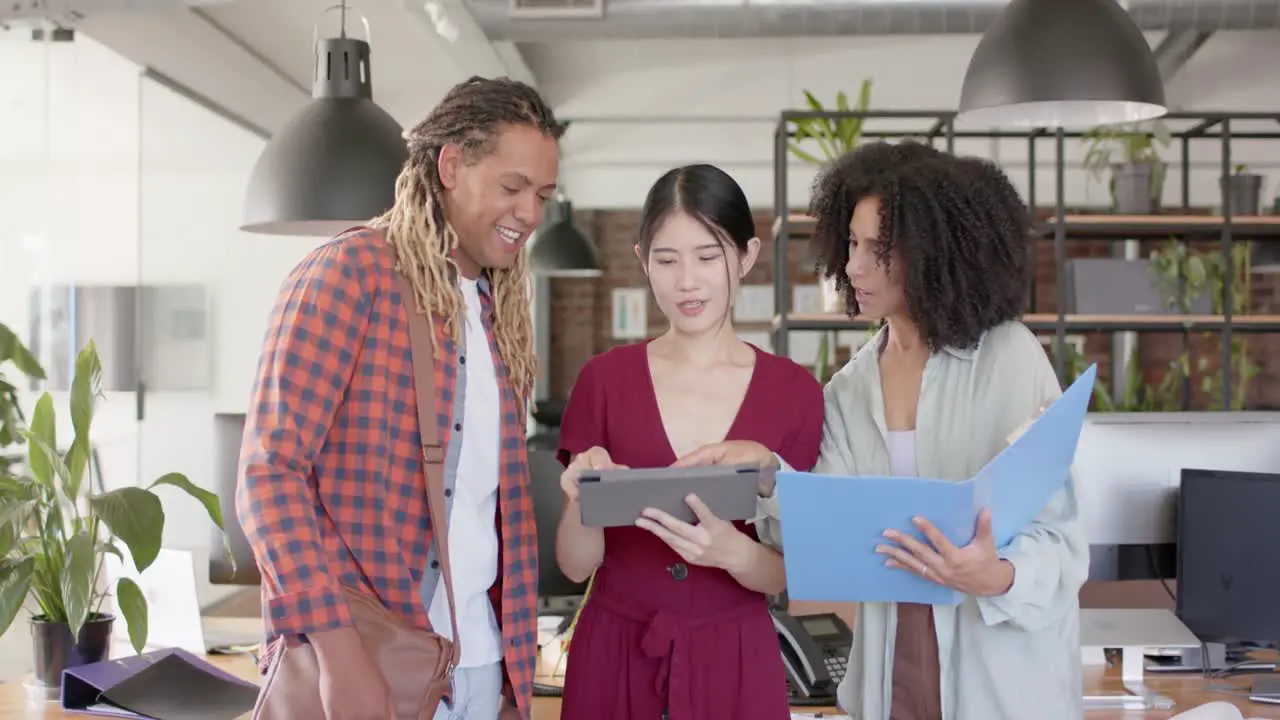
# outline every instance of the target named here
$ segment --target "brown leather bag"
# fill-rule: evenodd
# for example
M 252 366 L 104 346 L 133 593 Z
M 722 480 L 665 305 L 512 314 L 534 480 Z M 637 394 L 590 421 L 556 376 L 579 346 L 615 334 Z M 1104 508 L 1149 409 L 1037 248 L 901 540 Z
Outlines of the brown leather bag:
M 441 700 L 452 697 L 452 673 L 460 658 L 460 644 L 431 631 L 415 627 L 387 608 L 365 588 L 344 587 L 344 594 L 363 646 L 381 671 L 390 689 L 397 720 L 432 720 Z M 415 310 L 414 294 L 408 282 L 396 273 L 408 321 L 431 527 L 436 543 L 452 621 L 454 638 L 458 638 L 445 514 L 444 481 L 444 454 L 435 412 L 436 395 L 431 329 L 425 317 Z M 320 673 L 314 649 L 310 644 L 282 643 L 268 671 L 254 711 L 254 720 L 320 720 L 325 717 L 319 691 Z

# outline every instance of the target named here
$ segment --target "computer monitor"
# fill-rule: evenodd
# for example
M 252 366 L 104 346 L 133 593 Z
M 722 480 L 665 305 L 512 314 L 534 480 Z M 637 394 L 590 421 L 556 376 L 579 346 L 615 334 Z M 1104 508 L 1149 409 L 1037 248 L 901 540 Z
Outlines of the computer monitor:
M 1276 552 L 1280 545 L 1280 523 L 1276 522 L 1280 504 L 1280 474 L 1185 468 L 1181 474 L 1177 519 L 1178 552 L 1176 614 L 1189 629 L 1205 643 L 1274 645 L 1280 641 L 1280 563 L 1276 563 Z
M 225 546 L 223 533 L 215 527 L 211 534 L 209 548 L 209 578 L 211 583 L 217 585 L 258 586 L 262 581 L 255 558 L 239 522 L 235 506 L 235 494 L 238 475 L 240 451 L 245 422 L 244 413 L 220 413 L 213 416 L 214 457 L 214 492 L 218 496 L 225 530 Z M 231 557 L 226 556 L 229 547 Z
M 1074 462 L 1081 519 L 1091 546 L 1090 581 L 1171 579 L 1176 573 L 1176 510 L 1181 474 L 1184 468 L 1209 468 L 1247 472 L 1268 472 L 1280 469 L 1280 412 L 1211 412 L 1089 413 L 1082 430 Z
M 537 530 L 539 563 L 539 596 L 543 605 L 549 607 L 559 604 L 567 604 L 566 610 L 570 610 L 585 592 L 586 583 L 576 583 L 565 576 L 559 569 L 555 554 L 556 532 L 563 509 L 563 492 L 560 485 L 560 477 L 564 469 L 556 456 L 558 433 L 546 433 L 530 437 L 528 445 L 528 453 L 532 499 Z

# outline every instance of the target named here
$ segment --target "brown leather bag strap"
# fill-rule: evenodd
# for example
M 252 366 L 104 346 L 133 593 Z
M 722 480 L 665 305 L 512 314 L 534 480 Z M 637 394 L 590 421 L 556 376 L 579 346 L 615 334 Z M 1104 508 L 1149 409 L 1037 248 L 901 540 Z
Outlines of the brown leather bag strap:
M 460 659 L 460 638 L 458 632 L 448 540 L 448 525 L 445 511 L 444 478 L 445 449 L 440 440 L 440 430 L 436 413 L 437 391 L 435 379 L 433 344 L 431 338 L 432 329 L 425 316 L 416 310 L 415 296 L 411 285 L 398 271 L 396 274 L 408 323 L 417 402 L 417 409 L 430 521 L 446 590 L 452 628 L 452 635 L 450 667 L 456 667 Z

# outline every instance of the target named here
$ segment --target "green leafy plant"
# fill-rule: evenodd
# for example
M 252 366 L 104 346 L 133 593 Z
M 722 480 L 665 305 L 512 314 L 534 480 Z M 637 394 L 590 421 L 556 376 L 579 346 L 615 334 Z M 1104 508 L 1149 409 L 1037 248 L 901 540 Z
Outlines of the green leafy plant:
M 861 141 L 865 117 L 852 114 L 837 118 L 808 118 L 790 121 L 794 127 L 794 137 L 788 144 L 789 151 L 802 161 L 816 165 L 824 165 L 837 159 L 858 145 Z M 867 78 L 862 81 L 856 102 L 852 107 L 844 90 L 837 93 L 835 111 L 843 113 L 865 113 L 869 107 L 873 79 Z M 804 90 L 805 101 L 811 111 L 824 112 L 828 110 L 812 92 Z M 803 148 L 806 143 L 816 146 L 818 155 Z
M 788 143 L 788 149 L 795 157 L 809 164 L 824 166 L 838 159 L 861 143 L 865 120 L 864 116 L 853 113 L 864 113 L 869 109 L 873 82 L 871 78 L 865 78 L 861 83 L 855 104 L 850 105 L 848 94 L 842 90 L 836 94 L 835 111 L 852 114 L 836 118 L 809 118 L 790 121 L 794 128 L 794 137 Z M 824 332 L 820 335 L 813 375 L 823 384 L 827 383 L 835 371 L 831 364 L 833 332 Z M 827 111 L 822 102 L 809 90 L 803 90 L 806 103 L 810 110 L 821 112 Z M 807 150 L 804 146 L 813 146 L 815 150 Z M 873 326 L 870 331 L 874 333 L 877 327 Z
M 32 597 L 40 609 L 39 620 L 67 624 L 74 639 L 87 621 L 104 617 L 100 607 L 108 594 L 98 588 L 105 555 L 112 554 L 124 560 L 123 546 L 139 573 L 151 565 L 160 552 L 165 519 L 162 503 L 155 490 L 162 486 L 179 489 L 199 502 L 220 530 L 224 527 L 217 495 L 197 486 L 181 473 L 166 473 L 146 487 L 125 487 L 101 493 L 92 493 L 90 429 L 97 403 L 102 399 L 100 358 L 92 341 L 77 355 L 69 403 L 73 439 L 64 452 L 59 449 L 52 395 L 43 393 L 31 414 L 30 425 L 23 433 L 28 449 L 26 473 L 0 473 L 0 636 L 7 631 L 27 597 Z M 131 645 L 141 653 L 148 634 L 148 605 L 135 581 L 121 577 L 115 587 L 116 603 L 128 626 Z
M 1123 390 L 1114 395 L 1106 382 L 1096 382 L 1092 394 L 1094 411 L 1102 413 L 1123 412 L 1155 412 L 1174 411 L 1179 409 L 1181 386 L 1185 356 L 1172 360 L 1165 373 L 1157 383 L 1148 383 L 1142 373 L 1136 348 L 1129 361 L 1125 364 Z M 1087 359 L 1081 351 L 1071 344 L 1066 344 L 1064 356 L 1064 380 L 1067 385 L 1078 378 L 1089 365 Z M 1052 359 L 1052 344 L 1048 351 Z
M 13 449 L 24 442 L 23 434 L 26 420 L 18 396 L 18 387 L 4 374 L 4 366 L 11 363 L 19 372 L 29 378 L 41 380 L 46 377 L 45 372 L 31 352 L 8 326 L 0 322 L 0 476 L 18 462 Z
M 1168 309 L 1184 314 L 1192 314 L 1195 303 L 1208 295 L 1214 315 L 1225 312 L 1224 291 L 1229 282 L 1231 289 L 1231 314 L 1235 316 L 1248 313 L 1252 296 L 1251 243 L 1234 243 L 1228 256 L 1219 251 L 1201 253 L 1191 251 L 1185 243 L 1173 240 L 1151 255 L 1150 268 Z M 1260 372 L 1260 368 L 1250 357 L 1247 337 L 1234 335 L 1230 344 L 1227 372 L 1232 381 L 1231 410 L 1243 409 L 1251 382 Z M 1211 409 L 1222 409 L 1224 375 L 1221 369 L 1213 371 L 1208 357 L 1192 358 L 1190 351 L 1185 351 L 1175 360 L 1176 366 L 1170 369 L 1180 374 L 1179 379 L 1199 377 L 1200 390 L 1208 395 Z
M 1157 120 L 1143 123 L 1125 123 L 1097 126 L 1087 131 L 1082 139 L 1087 148 L 1082 165 L 1098 182 L 1107 177 L 1109 191 L 1114 199 L 1114 178 L 1110 175 L 1113 165 L 1134 165 L 1148 163 L 1152 165 L 1152 197 L 1159 197 L 1162 191 L 1167 168 L 1160 151 L 1168 148 L 1171 141 L 1171 133 L 1163 122 Z
M 1252 243 L 1234 243 L 1228 257 L 1219 252 L 1211 253 L 1209 274 L 1214 311 L 1220 314 L 1224 312 L 1224 289 L 1228 282 L 1231 286 L 1231 312 L 1234 317 L 1249 313 L 1252 296 Z M 1249 352 L 1249 342 L 1246 335 L 1237 333 L 1232 335 L 1226 371 L 1231 378 L 1230 410 L 1243 410 L 1251 382 L 1261 372 L 1261 368 L 1251 358 Z M 1206 374 L 1201 378 L 1201 389 L 1210 396 L 1210 409 L 1222 409 L 1224 376 L 1220 371 Z

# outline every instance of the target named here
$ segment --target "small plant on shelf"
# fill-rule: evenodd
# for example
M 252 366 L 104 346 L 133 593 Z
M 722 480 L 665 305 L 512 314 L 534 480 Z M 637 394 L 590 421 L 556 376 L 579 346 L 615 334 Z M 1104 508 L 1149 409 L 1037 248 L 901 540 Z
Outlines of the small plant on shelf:
M 1160 153 L 1170 145 L 1171 137 L 1167 127 L 1162 121 L 1157 120 L 1147 123 L 1125 123 L 1093 127 L 1082 139 L 1087 148 L 1082 167 L 1100 182 L 1106 177 L 1114 211 L 1123 214 L 1152 214 L 1159 209 L 1167 167 Z
M 860 144 L 865 118 L 855 115 L 836 118 L 811 118 L 792 120 L 794 135 L 788 144 L 790 152 L 802 161 L 819 166 L 826 165 L 842 156 Z M 845 113 L 864 113 L 869 107 L 873 79 L 867 78 L 862 81 L 856 102 L 851 107 L 847 93 L 841 91 L 837 93 L 835 111 Z M 829 109 L 809 90 L 803 90 L 808 109 L 818 112 L 825 112 Z M 816 148 L 816 154 L 804 148 L 808 143 Z
M 1178 410 L 1179 404 L 1181 375 L 1179 368 L 1180 359 L 1173 361 L 1157 383 L 1146 383 L 1138 361 L 1137 349 L 1125 365 L 1125 375 L 1121 393 L 1114 394 L 1105 382 L 1096 382 L 1093 391 L 1093 411 L 1102 413 L 1125 412 L 1153 412 Z M 1073 345 L 1066 344 L 1064 359 L 1064 383 L 1069 384 L 1079 377 L 1090 364 L 1080 350 Z
M 1231 290 L 1231 315 L 1237 316 L 1249 313 L 1252 296 L 1251 243 L 1233 243 L 1229 258 L 1220 251 L 1194 252 L 1183 242 L 1172 240 L 1160 250 L 1152 253 L 1150 261 L 1151 271 L 1168 309 L 1181 314 L 1195 314 L 1197 304 L 1203 305 L 1207 299 L 1212 314 L 1221 315 L 1225 312 L 1224 295 L 1228 282 Z M 1242 334 L 1234 334 L 1230 343 L 1227 372 L 1231 380 L 1230 409 L 1243 410 L 1249 388 L 1260 369 L 1250 356 L 1248 338 Z M 1172 369 L 1193 382 L 1197 380 L 1201 391 L 1207 395 L 1210 409 L 1222 409 L 1224 376 L 1221 368 L 1214 370 L 1207 356 L 1194 357 L 1189 347 L 1174 362 Z M 1201 337 L 1212 338 L 1214 333 L 1204 333 Z
M 57 687 L 64 668 L 105 659 L 115 617 L 102 608 L 109 591 L 100 587 L 105 558 L 109 553 L 124 562 L 127 553 L 137 571 L 145 571 L 159 554 L 166 517 L 157 491 L 161 486 L 181 490 L 199 502 L 220 531 L 224 526 L 217 496 L 178 473 L 167 473 L 145 487 L 129 486 L 102 492 L 93 491 L 90 433 L 95 410 L 103 396 L 101 390 L 102 366 L 92 340 L 77 356 L 69 397 L 70 425 L 74 435 L 64 451 L 59 442 L 53 399 L 47 391 L 40 397 L 30 415 L 30 426 L 22 430 L 28 451 L 24 467 L 11 466 L 0 474 L 0 636 L 5 633 L 29 598 L 40 608 L 31 620 L 37 680 L 50 689 Z M 148 636 L 148 605 L 138 584 L 123 576 L 114 585 L 115 605 L 125 620 L 132 647 L 141 653 Z
M 857 115 L 836 118 L 809 118 L 790 121 L 794 128 L 793 138 L 788 141 L 788 148 L 792 155 L 804 162 L 821 167 L 826 166 L 861 144 L 865 118 Z M 825 385 L 837 369 L 830 360 L 834 350 L 834 333 L 829 331 L 820 334 L 813 375 Z M 835 112 L 858 113 L 866 112 L 870 105 L 873 80 L 866 77 L 861 83 L 855 103 L 851 106 L 848 95 L 844 90 L 836 93 Z M 834 283 L 822 281 L 823 304 L 825 312 L 836 312 L 844 306 L 834 291 Z M 804 89 L 803 93 L 809 110 L 824 112 L 829 109 L 810 91 Z M 877 330 L 873 325 L 870 332 Z
M 1220 180 L 1224 204 L 1230 211 L 1233 217 L 1240 216 L 1258 216 L 1261 211 L 1261 200 L 1263 176 L 1259 174 L 1249 172 L 1247 166 L 1243 164 L 1236 164 L 1232 174 L 1224 177 Z

